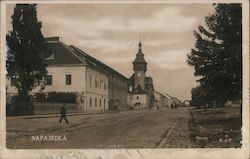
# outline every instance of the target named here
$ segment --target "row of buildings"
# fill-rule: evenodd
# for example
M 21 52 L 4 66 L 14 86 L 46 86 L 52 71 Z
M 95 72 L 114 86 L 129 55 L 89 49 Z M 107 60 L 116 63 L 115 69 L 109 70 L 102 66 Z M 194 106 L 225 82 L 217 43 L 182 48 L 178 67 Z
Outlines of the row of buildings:
M 142 45 L 140 41 L 138 52 L 134 61 L 133 62 L 133 67 L 134 73 L 129 79 L 120 73 L 102 62 L 94 58 L 85 52 L 76 47 L 71 45 L 69 46 L 59 40 L 59 37 L 46 38 L 48 48 L 51 52 L 51 55 L 45 59 L 47 66 L 47 75 L 45 79 L 43 93 L 54 92 L 70 92 L 77 95 L 78 112 L 107 111 L 148 108 L 153 107 L 160 101 L 160 103 L 168 103 L 160 106 L 167 106 L 173 104 L 172 97 L 161 94 L 154 90 L 153 79 L 146 76 L 147 66 L 142 49 Z M 7 98 L 17 94 L 17 88 L 14 86 L 11 78 L 7 78 Z M 41 92 L 41 87 L 36 87 L 31 93 Z
M 184 106 L 184 105 L 186 106 L 190 103 L 187 103 L 188 101 L 181 102 L 178 98 L 170 96 L 171 95 L 164 93 L 166 94 L 163 94 L 157 91 L 154 91 L 154 99 L 155 97 L 154 104 L 155 106 L 164 107 L 180 106 Z

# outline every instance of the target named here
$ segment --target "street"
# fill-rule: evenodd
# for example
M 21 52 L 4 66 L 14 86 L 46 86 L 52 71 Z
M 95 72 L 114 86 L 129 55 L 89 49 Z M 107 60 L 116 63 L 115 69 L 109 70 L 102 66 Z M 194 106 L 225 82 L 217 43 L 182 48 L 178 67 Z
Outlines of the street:
M 177 109 L 163 108 L 159 110 L 154 109 L 150 110 L 145 110 L 125 111 L 110 113 L 100 114 L 84 115 L 68 116 L 69 124 L 64 121 L 60 124 L 59 122 L 59 117 L 39 118 L 11 117 L 7 118 L 7 148 L 68 148 L 72 149 L 79 148 L 155 148 L 178 147 L 191 147 L 191 145 L 188 136 L 188 121 L 190 117 L 189 115 L 188 108 L 179 108 Z M 37 141 L 32 140 L 32 136 L 66 136 L 67 141 Z M 177 137 L 179 133 L 182 137 Z M 174 131 L 178 128 L 178 132 Z

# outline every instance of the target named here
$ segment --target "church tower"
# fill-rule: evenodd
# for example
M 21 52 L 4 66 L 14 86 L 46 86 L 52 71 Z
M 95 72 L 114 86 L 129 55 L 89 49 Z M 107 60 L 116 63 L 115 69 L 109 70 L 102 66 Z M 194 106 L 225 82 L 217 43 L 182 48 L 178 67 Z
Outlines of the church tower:
M 142 45 L 140 41 L 139 44 L 139 49 L 135 59 L 133 62 L 134 78 L 134 87 L 135 89 L 140 91 L 140 90 L 144 91 L 145 89 L 145 73 L 147 70 L 147 64 L 144 58 L 144 54 L 142 52 Z

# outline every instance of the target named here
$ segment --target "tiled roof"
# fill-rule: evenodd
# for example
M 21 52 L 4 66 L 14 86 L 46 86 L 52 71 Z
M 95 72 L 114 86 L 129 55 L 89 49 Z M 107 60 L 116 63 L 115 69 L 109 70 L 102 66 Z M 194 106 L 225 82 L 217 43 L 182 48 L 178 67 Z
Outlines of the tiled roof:
M 108 74 L 108 71 L 103 68 L 99 63 L 98 60 L 88 55 L 88 54 L 81 50 L 71 45 L 69 47 L 73 53 L 77 56 L 82 60 L 86 62 L 88 66 L 91 66 L 106 74 Z
M 67 45 L 59 41 L 54 41 L 52 42 L 47 42 L 47 46 L 49 51 L 51 52 L 51 56 L 45 59 L 45 63 L 48 65 L 68 64 L 87 64 L 84 61 L 79 59 L 75 54 L 71 52 Z
M 128 79 L 117 71 L 100 61 L 91 56 L 85 52 L 76 47 L 72 45 L 71 45 L 69 46 L 76 55 L 85 60 L 87 64 L 91 66 L 96 67 L 99 69 L 103 70 L 105 72 L 109 73 L 111 72 L 116 74 L 117 75 L 121 76 L 125 79 L 127 80 Z
M 68 65 L 66 64 L 88 65 L 94 67 L 99 70 L 107 74 L 111 72 L 116 74 L 117 75 L 122 77 L 126 80 L 128 79 L 117 71 L 105 64 L 91 56 L 85 52 L 76 47 L 72 45 L 68 46 L 59 40 L 59 37 L 49 37 L 45 39 L 48 45 L 48 50 L 52 53 L 50 54 L 52 55 L 45 59 L 45 63 L 48 65 Z

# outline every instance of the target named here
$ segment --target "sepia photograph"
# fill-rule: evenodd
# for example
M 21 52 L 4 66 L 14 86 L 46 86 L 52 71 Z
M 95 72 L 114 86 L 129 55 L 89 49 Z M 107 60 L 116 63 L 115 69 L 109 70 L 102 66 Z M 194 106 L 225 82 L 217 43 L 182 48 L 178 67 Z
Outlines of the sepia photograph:
M 244 63 L 249 61 L 249 51 L 244 50 L 243 24 L 250 22 L 244 20 L 243 3 L 239 1 L 235 3 L 219 3 L 215 2 L 199 3 L 153 3 L 130 1 L 123 1 L 119 3 L 112 1 L 77 3 L 63 2 L 10 2 L 6 1 L 1 5 L 3 22 L 1 34 L 3 42 L 1 53 L 1 75 L 4 79 L 4 85 L 1 90 L 1 98 L 5 100 L 1 108 L 5 114 L 5 147 L 8 151 L 37 149 L 42 150 L 50 149 L 125 150 L 129 157 L 117 156 L 112 158 L 136 158 L 131 151 L 135 150 L 170 150 L 208 149 L 241 150 L 245 147 L 249 148 L 249 144 L 244 146 L 245 140 L 243 132 L 244 126 L 244 116 L 249 116 L 248 111 L 243 116 L 244 110 L 249 110 L 249 97 L 243 98 L 249 91 L 248 84 L 243 85 Z M 81 158 L 85 159 L 93 158 L 82 153 L 68 155 L 56 156 L 47 153 L 47 159 Z M 139 158 L 145 157 L 141 151 L 137 151 Z M 35 156 L 26 156 L 23 158 L 32 158 Z M 98 159 L 106 158 L 100 155 Z

